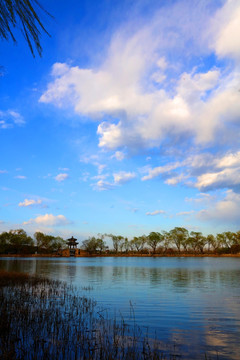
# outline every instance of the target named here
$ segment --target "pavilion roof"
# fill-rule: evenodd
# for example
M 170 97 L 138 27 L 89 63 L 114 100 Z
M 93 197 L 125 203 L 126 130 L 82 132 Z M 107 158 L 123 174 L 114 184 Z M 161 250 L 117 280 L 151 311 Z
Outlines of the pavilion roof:
M 74 245 L 78 244 L 77 239 L 72 236 L 72 237 L 66 240 L 68 244 L 74 244 Z

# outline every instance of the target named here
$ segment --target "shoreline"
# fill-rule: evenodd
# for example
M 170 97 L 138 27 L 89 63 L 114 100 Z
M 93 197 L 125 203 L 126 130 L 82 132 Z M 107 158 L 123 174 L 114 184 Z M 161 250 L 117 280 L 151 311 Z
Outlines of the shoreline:
M 194 257 L 192 258 L 201 257 L 216 257 L 220 258 L 225 257 L 233 257 L 240 258 L 240 253 L 236 254 L 164 254 L 129 254 L 131 255 L 125 254 L 98 254 L 86 255 L 86 254 L 75 256 L 65 256 L 50 254 L 0 254 L 0 258 L 10 258 L 8 257 L 15 258 L 45 258 L 49 257 L 56 258 L 83 258 L 104 257 L 164 257 L 162 258 L 169 257 Z

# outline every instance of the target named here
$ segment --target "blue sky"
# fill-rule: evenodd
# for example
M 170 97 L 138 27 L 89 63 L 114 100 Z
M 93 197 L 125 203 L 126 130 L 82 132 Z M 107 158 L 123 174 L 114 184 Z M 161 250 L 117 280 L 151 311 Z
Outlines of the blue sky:
M 39 231 L 67 237 L 73 235 L 81 240 L 98 233 L 113 233 L 131 237 L 181 226 L 207 234 L 239 229 L 240 211 L 240 152 L 239 141 L 240 107 L 240 6 L 239 0 L 219 1 L 206 0 L 198 1 L 67 1 L 60 0 L 57 7 L 55 1 L 41 1 L 42 5 L 53 15 L 54 20 L 42 14 L 42 19 L 51 36 L 42 35 L 43 57 L 33 58 L 21 34 L 16 32 L 18 45 L 1 41 L 0 56 L 3 68 L 0 80 L 0 126 L 1 148 L 0 177 L 0 231 L 23 227 L 29 234 Z

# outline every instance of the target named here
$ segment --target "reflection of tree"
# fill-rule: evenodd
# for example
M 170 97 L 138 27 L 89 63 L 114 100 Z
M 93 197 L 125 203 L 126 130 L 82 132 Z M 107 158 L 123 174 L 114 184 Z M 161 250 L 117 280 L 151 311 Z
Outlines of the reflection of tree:
M 67 276 L 70 281 L 71 281 L 75 280 L 76 276 L 76 261 L 74 258 L 69 264 L 67 267 Z

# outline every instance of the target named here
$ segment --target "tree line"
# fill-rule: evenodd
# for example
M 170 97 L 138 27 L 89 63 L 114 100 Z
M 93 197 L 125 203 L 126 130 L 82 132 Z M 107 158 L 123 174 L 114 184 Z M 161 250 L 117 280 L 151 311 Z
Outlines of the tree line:
M 0 235 L 0 254 L 32 254 L 36 253 L 41 254 L 52 254 L 57 253 L 66 247 L 66 243 L 61 237 L 57 236 L 57 237 L 39 232 L 34 233 L 34 238 L 27 235 L 27 233 L 22 229 L 15 230 L 11 230 L 7 232 L 2 232 Z
M 148 235 L 137 236 L 130 240 L 126 237 L 119 235 L 107 234 L 96 237 L 91 237 L 87 240 L 83 241 L 82 247 L 90 253 L 101 253 L 105 252 L 122 253 L 139 253 L 166 254 L 184 253 L 189 254 L 220 253 L 236 253 L 240 252 L 240 231 L 234 232 L 227 231 L 227 232 L 220 233 L 215 236 L 212 234 L 205 236 L 201 232 L 193 231 L 190 232 L 186 229 L 182 227 L 176 227 L 170 231 L 152 232 Z M 109 249 L 104 240 L 102 240 L 106 237 L 112 240 L 113 249 Z
M 240 231 L 234 232 L 227 231 L 220 233 L 215 236 L 212 234 L 205 236 L 200 232 L 192 231 L 190 232 L 186 229 L 182 227 L 176 227 L 170 231 L 150 232 L 149 235 L 136 236 L 131 239 L 120 235 L 106 234 L 100 234 L 90 237 L 82 242 L 80 248 L 85 250 L 90 254 L 154 254 L 170 255 L 179 254 L 219 254 L 230 253 L 235 254 L 240 252 Z M 62 237 L 49 235 L 37 231 L 32 239 L 23 229 L 18 229 L 0 233 L 0 254 L 60 254 L 63 249 L 67 248 L 66 242 Z M 111 239 L 112 243 L 112 247 L 107 246 L 106 239 Z

